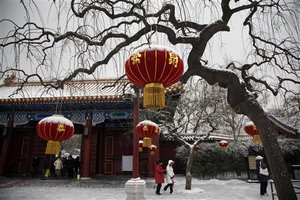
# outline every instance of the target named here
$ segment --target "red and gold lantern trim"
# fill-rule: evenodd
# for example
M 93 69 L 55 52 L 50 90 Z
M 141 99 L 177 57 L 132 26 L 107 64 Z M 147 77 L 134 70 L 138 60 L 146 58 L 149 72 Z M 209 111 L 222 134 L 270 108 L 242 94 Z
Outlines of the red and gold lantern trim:
M 45 154 L 53 154 L 57 155 L 60 153 L 61 147 L 61 141 L 69 139 L 73 134 L 74 132 L 74 126 L 72 122 L 61 115 L 52 115 L 52 116 L 44 118 L 45 119 L 40 120 L 36 127 L 36 130 L 39 136 L 43 139 L 48 141 L 47 144 Z
M 183 62 L 179 56 L 173 51 L 166 47 L 155 45 L 154 45 L 138 49 L 125 63 L 125 71 L 127 76 L 130 81 L 138 87 L 144 88 L 144 108 L 162 109 L 165 105 L 165 88 L 170 86 L 175 83 L 179 81 L 183 73 L 184 68 L 183 66 Z
M 244 127 L 244 131 L 249 135 L 253 137 L 252 142 L 255 144 L 260 144 L 261 142 L 260 136 L 258 131 L 256 127 L 253 122 L 247 122 Z
M 160 131 L 160 129 L 157 124 L 149 120 L 145 120 L 139 123 L 138 124 L 135 129 L 135 132 L 138 136 L 143 137 L 143 147 L 149 147 L 152 143 L 152 142 L 151 138 L 159 135 Z

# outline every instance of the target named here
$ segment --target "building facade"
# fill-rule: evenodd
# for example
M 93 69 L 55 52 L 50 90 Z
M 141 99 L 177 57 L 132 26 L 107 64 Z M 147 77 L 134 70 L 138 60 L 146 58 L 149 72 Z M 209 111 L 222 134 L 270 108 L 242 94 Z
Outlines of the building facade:
M 132 93 L 128 80 L 124 80 L 118 81 L 106 79 L 107 80 L 77 81 L 69 82 L 63 90 L 55 90 L 51 87 L 47 92 L 37 83 L 28 83 L 24 85 L 20 93 L 9 96 L 17 90 L 20 85 L 13 83 L 3 85 L 0 88 L 1 93 L 0 106 L 0 131 L 1 135 L 0 140 L 0 148 L 1 152 L 0 165 L 0 175 L 15 175 L 28 174 L 32 173 L 33 158 L 37 156 L 41 160 L 46 158 L 50 169 L 51 163 L 55 158 L 55 155 L 45 155 L 45 150 L 47 141 L 42 140 L 37 134 L 35 128 L 39 120 L 54 114 L 60 114 L 72 121 L 75 126 L 75 134 L 82 134 L 81 151 L 80 157 L 81 161 L 80 170 L 81 176 L 88 177 L 100 174 L 118 174 L 131 173 L 132 169 L 131 163 L 133 147 L 134 110 L 133 100 L 127 98 L 128 94 Z M 139 154 L 139 175 L 144 176 L 153 177 L 155 160 L 159 158 L 159 138 L 153 138 L 152 143 L 158 147 L 154 155 L 150 155 L 147 149 L 143 149 Z M 140 109 L 139 114 L 139 121 L 143 120 L 147 118 L 146 110 Z M 167 96 L 174 93 L 178 92 L 178 88 L 175 87 L 167 90 Z M 142 108 L 142 104 L 138 107 Z

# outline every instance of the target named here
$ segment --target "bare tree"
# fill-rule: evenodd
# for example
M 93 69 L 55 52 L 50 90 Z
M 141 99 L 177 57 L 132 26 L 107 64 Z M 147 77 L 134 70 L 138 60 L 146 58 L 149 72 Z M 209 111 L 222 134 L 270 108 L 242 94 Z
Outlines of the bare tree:
M 174 0 L 162 1 L 140 0 L 133 1 L 123 0 L 84 1 L 72 0 L 62 5 L 63 1 L 54 1 L 55 6 L 49 7 L 54 11 L 58 11 L 57 18 L 66 20 L 65 26 L 61 26 L 61 21 L 55 29 L 48 29 L 40 23 L 32 21 L 30 9 L 38 8 L 36 2 L 32 0 L 27 4 L 22 0 L 29 22 L 19 25 L 8 19 L 1 20 L 0 27 L 12 27 L 8 32 L 1 36 L 0 45 L 2 53 L 1 62 L 2 75 L 13 72 L 20 83 L 25 83 L 31 80 L 38 80 L 46 87 L 62 88 L 65 83 L 72 79 L 85 77 L 89 75 L 96 75 L 97 70 L 104 68 L 108 63 L 108 67 L 118 66 L 117 57 L 121 58 L 131 52 L 131 49 L 145 43 L 168 41 L 172 45 L 182 45 L 184 58 L 187 62 L 188 67 L 182 78 L 182 82 L 186 83 L 191 76 L 200 76 L 212 85 L 216 84 L 227 89 L 227 102 L 236 113 L 248 116 L 255 124 L 259 130 L 279 199 L 297 199 L 293 186 L 276 138 L 277 132 L 256 99 L 259 93 L 252 83 L 257 82 L 274 95 L 299 94 L 299 0 L 211 0 L 195 1 Z M 212 55 L 222 56 L 217 50 L 222 44 L 221 39 L 215 40 L 217 36 L 229 34 L 237 28 L 242 26 L 245 34 L 235 38 L 246 38 L 243 45 L 249 50 L 244 54 L 242 59 L 235 58 L 224 55 L 230 62 L 219 61 L 218 66 L 213 63 Z M 23 59 L 29 59 L 32 70 L 25 70 L 22 63 Z M 207 56 L 211 42 L 221 42 Z M 5 55 L 14 54 L 15 64 L 8 64 L 9 58 Z M 46 81 L 45 77 L 51 77 L 57 84 L 52 84 Z M 52 72 L 54 64 L 62 71 Z M 60 47 L 60 57 L 55 56 Z M 71 8 L 62 15 L 66 7 Z M 5 49 L 13 47 L 12 52 Z M 67 52 L 72 56 L 66 57 Z M 227 50 L 232 52 L 234 48 Z M 63 68 L 67 65 L 72 67 Z
M 176 107 L 173 107 L 166 109 L 160 111 L 156 114 L 161 125 L 163 137 L 174 139 L 185 148 L 189 152 L 186 165 L 186 179 L 185 190 L 191 190 L 192 184 L 192 169 L 193 161 L 197 145 L 210 139 L 210 135 L 215 132 L 220 124 L 222 124 L 222 120 L 220 120 L 219 112 L 223 101 L 225 101 L 225 94 L 221 92 L 222 88 L 209 86 L 207 83 L 200 79 L 192 78 L 186 86 L 185 93 L 181 97 Z M 173 108 L 175 111 L 167 112 Z M 188 141 L 184 138 L 189 137 Z

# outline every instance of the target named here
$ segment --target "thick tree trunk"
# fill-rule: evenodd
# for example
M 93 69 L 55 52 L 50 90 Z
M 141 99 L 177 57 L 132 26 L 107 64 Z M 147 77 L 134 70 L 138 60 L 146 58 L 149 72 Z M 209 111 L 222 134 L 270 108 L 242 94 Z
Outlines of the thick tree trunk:
M 192 173 L 191 175 L 192 167 L 193 159 L 194 157 L 193 148 L 191 148 L 190 147 L 189 154 L 186 166 L 186 182 L 185 189 L 187 190 L 191 190 L 192 184 Z
M 227 70 L 219 70 L 203 66 L 200 62 L 204 50 L 206 46 L 206 42 L 219 30 L 213 28 L 204 38 L 204 36 L 199 40 L 199 44 L 194 44 L 188 59 L 188 69 L 182 77 L 182 82 L 185 83 L 189 77 L 196 75 L 202 77 L 211 85 L 218 84 L 222 87 L 227 88 L 227 100 L 230 106 L 239 114 L 244 114 L 250 118 L 258 128 L 269 166 L 271 172 L 271 176 L 274 181 L 278 197 L 281 200 L 298 200 L 292 184 L 290 175 L 288 172 L 287 167 L 277 141 L 277 134 L 278 134 L 273 125 L 269 120 L 266 114 L 255 98 L 253 94 L 249 93 L 243 83 L 234 72 Z
M 269 120 L 267 116 L 259 104 L 254 100 L 245 103 L 239 107 L 242 111 L 246 113 L 248 117 L 252 120 L 257 127 L 261 138 L 268 164 L 268 166 L 271 172 L 271 177 L 274 181 L 278 198 L 281 200 L 298 200 L 292 184 L 290 175 L 288 171 L 287 167 L 277 140 L 277 132 L 273 125 Z

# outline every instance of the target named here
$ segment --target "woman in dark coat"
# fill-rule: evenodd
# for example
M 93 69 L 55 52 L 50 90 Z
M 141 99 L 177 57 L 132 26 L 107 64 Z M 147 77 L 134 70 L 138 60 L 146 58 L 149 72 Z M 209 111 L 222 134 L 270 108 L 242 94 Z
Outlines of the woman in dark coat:
M 268 171 L 267 164 L 264 158 L 260 156 L 257 156 L 256 158 L 256 162 L 257 176 L 260 183 L 260 195 L 265 195 L 267 193 L 267 189 L 269 173 Z
M 162 162 L 159 160 L 160 161 L 156 161 L 155 172 L 155 182 L 157 185 L 156 190 L 156 194 L 161 195 L 160 191 L 162 184 L 163 182 L 164 184 L 164 175 L 165 171 L 162 166 Z

